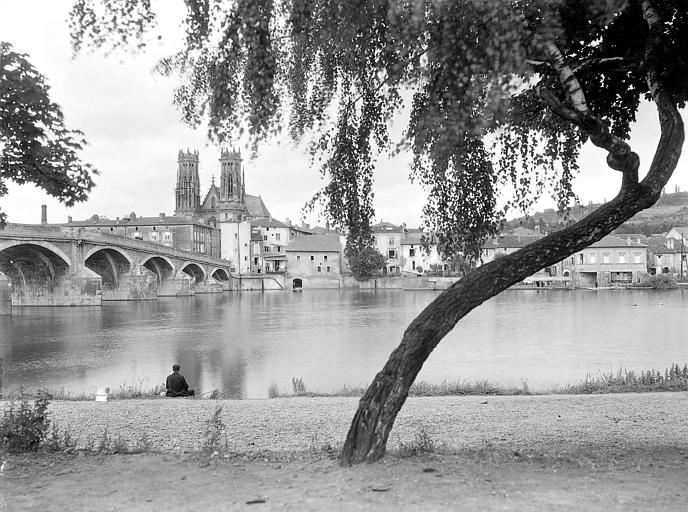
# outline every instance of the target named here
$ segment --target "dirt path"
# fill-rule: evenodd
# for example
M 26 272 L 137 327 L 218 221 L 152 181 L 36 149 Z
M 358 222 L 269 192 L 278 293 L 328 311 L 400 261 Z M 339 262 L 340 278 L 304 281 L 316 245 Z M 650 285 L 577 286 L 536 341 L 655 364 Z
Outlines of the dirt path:
M 553 397 L 458 397 L 410 399 L 392 434 L 392 443 L 412 442 L 421 431 L 433 453 L 410 457 L 388 456 L 383 463 L 341 469 L 317 443 L 342 437 L 357 401 L 346 399 L 302 399 L 222 402 L 233 452 L 239 452 L 224 459 L 199 459 L 187 453 L 187 443 L 172 440 L 155 446 L 164 453 L 137 455 L 92 455 L 83 453 L 19 457 L 6 460 L 0 476 L 0 511 L 51 510 L 203 510 L 441 510 L 623 511 L 634 510 L 687 511 L 688 503 L 688 393 L 657 394 Z M 188 437 L 218 405 L 213 403 L 173 401 L 126 401 L 104 404 L 60 402 L 52 405 L 55 422 L 78 430 L 78 436 L 99 435 L 107 424 L 111 433 L 135 438 L 154 424 L 165 425 L 168 433 L 174 420 L 185 426 L 180 435 Z
M 266 510 L 320 511 L 331 510 L 439 510 L 585 511 L 685 511 L 688 506 L 688 452 L 667 449 L 645 452 L 607 454 L 602 458 L 590 453 L 570 454 L 563 458 L 556 454 L 506 454 L 490 448 L 479 452 L 450 455 L 429 455 L 406 458 L 390 457 L 382 463 L 347 469 L 338 467 L 334 460 L 309 457 L 302 461 L 227 460 L 201 467 L 197 460 L 166 455 L 127 455 L 13 459 L 5 469 L 2 484 L 5 494 L 3 511 L 108 510 Z

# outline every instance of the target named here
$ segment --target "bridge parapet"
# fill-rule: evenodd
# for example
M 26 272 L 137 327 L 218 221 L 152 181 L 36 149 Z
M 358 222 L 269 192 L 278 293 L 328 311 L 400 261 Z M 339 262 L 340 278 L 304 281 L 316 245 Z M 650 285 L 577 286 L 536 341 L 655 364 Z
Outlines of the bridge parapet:
M 228 260 L 182 250 L 156 243 L 133 239 L 117 235 L 90 232 L 79 228 L 68 228 L 57 231 L 51 228 L 35 228 L 31 229 L 21 228 L 8 228 L 0 231 L 0 239 L 59 241 L 63 242 L 78 241 L 88 242 L 94 245 L 110 245 L 145 253 L 173 257 L 183 261 L 192 261 L 226 269 L 230 277 L 239 277 L 230 273 L 232 263 Z

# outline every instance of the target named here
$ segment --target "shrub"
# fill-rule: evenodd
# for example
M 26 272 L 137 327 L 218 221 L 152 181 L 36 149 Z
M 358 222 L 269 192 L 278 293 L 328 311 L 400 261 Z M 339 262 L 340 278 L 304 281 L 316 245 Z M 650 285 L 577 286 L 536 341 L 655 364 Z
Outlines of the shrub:
M 424 270 L 422 266 L 417 266 L 416 265 L 415 270 L 417 273 L 422 274 Z
M 2 450 L 11 454 L 15 454 L 24 452 L 37 451 L 46 440 L 49 433 L 50 420 L 47 415 L 47 410 L 50 400 L 46 398 L 38 398 L 32 404 L 25 398 L 21 398 L 18 404 L 12 401 L 0 420 L 0 437 Z
M 676 287 L 676 278 L 669 274 L 656 274 L 648 277 L 646 283 L 654 289 L 672 289 Z

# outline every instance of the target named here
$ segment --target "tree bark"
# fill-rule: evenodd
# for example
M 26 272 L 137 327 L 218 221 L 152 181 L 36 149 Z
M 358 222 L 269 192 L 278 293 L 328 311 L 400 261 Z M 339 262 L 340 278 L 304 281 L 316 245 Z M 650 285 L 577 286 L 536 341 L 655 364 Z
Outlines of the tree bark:
M 435 299 L 407 328 L 400 344 L 391 354 L 383 369 L 378 373 L 362 398 L 347 435 L 340 459 L 341 466 L 379 460 L 385 453 L 387 440 L 397 414 L 407 398 L 409 389 L 427 358 L 440 341 L 465 315 L 488 299 L 545 267 L 555 264 L 608 235 L 611 231 L 640 211 L 649 207 L 656 202 L 677 165 L 684 139 L 683 123 L 674 102 L 651 84 L 651 90 L 658 109 L 661 135 L 655 155 L 647 175 L 641 182 L 637 181 L 638 157 L 626 147 L 619 147 L 618 142 L 599 130 L 601 123 L 583 119 L 582 127 L 590 132 L 593 143 L 609 150 L 608 165 L 624 173 L 621 189 L 614 199 L 574 225 L 544 238 L 516 252 L 498 259 L 480 267 L 454 284 Z

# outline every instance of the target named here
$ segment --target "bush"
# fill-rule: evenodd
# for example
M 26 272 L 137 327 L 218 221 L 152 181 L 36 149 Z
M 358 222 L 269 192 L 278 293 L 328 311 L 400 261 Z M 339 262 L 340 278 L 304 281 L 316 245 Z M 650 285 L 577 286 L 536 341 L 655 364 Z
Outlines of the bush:
M 21 398 L 18 404 L 12 401 L 0 420 L 0 435 L 2 451 L 14 454 L 26 452 L 37 451 L 46 440 L 49 432 L 50 421 L 47 415 L 47 410 L 50 400 L 46 398 L 38 398 L 32 404 L 25 398 Z
M 672 289 L 676 287 L 676 278 L 670 274 L 658 274 L 649 276 L 646 282 L 654 289 Z
M 420 274 L 422 274 L 424 270 L 421 266 L 416 266 L 415 269 L 416 272 Z

